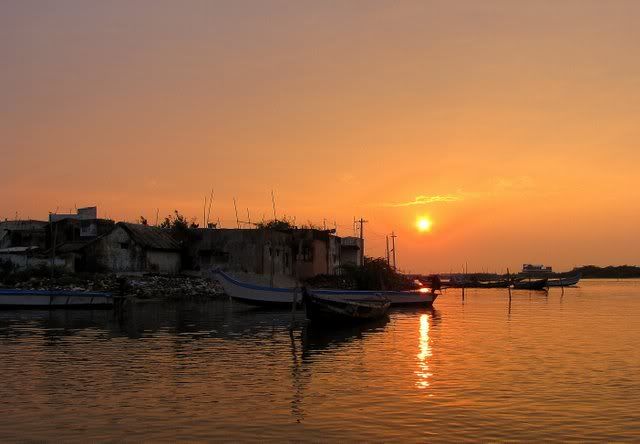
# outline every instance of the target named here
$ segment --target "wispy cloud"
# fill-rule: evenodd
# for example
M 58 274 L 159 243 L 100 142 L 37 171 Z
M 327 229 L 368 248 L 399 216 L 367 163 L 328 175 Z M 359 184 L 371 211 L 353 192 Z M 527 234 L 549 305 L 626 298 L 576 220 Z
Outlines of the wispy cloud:
M 457 201 L 462 199 L 458 196 L 454 195 L 419 195 L 414 198 L 414 200 L 406 202 L 392 203 L 387 204 L 384 206 L 395 207 L 402 207 L 415 206 L 426 205 L 434 203 L 447 202 L 452 202 Z

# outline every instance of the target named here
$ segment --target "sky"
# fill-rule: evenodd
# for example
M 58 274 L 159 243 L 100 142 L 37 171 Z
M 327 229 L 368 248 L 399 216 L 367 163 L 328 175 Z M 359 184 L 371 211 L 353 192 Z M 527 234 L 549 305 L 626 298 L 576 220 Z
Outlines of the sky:
M 384 256 L 386 234 L 396 233 L 398 267 L 405 271 L 420 272 L 476 271 L 520 270 L 522 263 L 544 263 L 560 270 L 584 264 L 640 264 L 640 178 L 640 56 L 640 2 L 633 0 L 335 1 L 55 1 L 7 0 L 0 3 L 0 218 L 45 219 L 50 212 L 97 204 L 99 216 L 122 220 L 162 217 L 175 209 L 201 222 L 205 195 L 215 190 L 211 220 L 220 218 L 223 227 L 235 227 L 234 196 L 242 219 L 273 218 L 271 191 L 276 195 L 276 216 L 294 218 L 298 224 L 337 226 L 339 235 L 353 235 L 353 218 L 365 218 L 366 255 Z M 431 231 L 422 234 L 415 227 L 420 216 L 432 220 Z

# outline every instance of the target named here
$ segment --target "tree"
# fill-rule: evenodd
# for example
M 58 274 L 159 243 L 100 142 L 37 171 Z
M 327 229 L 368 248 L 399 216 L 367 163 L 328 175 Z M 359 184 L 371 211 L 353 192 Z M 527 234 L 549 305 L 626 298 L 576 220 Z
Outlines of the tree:
M 148 226 L 148 221 L 144 216 L 140 216 L 139 221 L 140 224 L 146 226 Z
M 169 229 L 176 231 L 185 231 L 188 229 L 198 228 L 199 225 L 196 223 L 196 219 L 195 217 L 188 221 L 184 215 L 180 214 L 178 210 L 174 210 L 174 215 L 170 215 L 166 216 L 164 220 L 159 225 L 160 228 Z

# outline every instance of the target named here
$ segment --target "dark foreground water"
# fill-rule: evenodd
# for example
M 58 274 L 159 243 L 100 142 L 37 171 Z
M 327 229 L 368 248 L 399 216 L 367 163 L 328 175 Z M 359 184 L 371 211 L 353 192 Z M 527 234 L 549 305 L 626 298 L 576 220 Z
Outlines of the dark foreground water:
M 0 438 L 2 442 L 32 440 L 62 441 L 241 440 L 387 441 L 572 440 L 640 441 L 640 281 L 586 281 L 578 288 L 552 290 L 547 296 L 533 292 L 514 292 L 510 305 L 507 290 L 469 290 L 463 302 L 459 291 L 449 291 L 436 302 L 435 309 L 394 310 L 387 321 L 365 327 L 327 332 L 306 325 L 298 315 L 298 325 L 290 335 L 291 313 L 257 310 L 224 301 L 177 304 L 137 304 L 119 320 L 109 311 L 0 311 Z

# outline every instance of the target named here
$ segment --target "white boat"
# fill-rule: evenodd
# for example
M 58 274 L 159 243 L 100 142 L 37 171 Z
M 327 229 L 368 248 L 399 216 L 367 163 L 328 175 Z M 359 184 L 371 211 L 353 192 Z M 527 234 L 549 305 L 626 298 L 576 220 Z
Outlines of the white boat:
M 54 290 L 49 291 L 41 290 L 0 289 L 0 308 L 92 308 L 111 307 L 113 304 L 113 298 L 110 293 L 100 292 L 86 292 L 82 291 Z
M 230 275 L 220 270 L 214 270 L 213 273 L 224 289 L 225 293 L 233 299 L 243 302 L 255 305 L 292 305 L 294 296 L 296 288 L 266 287 L 244 282 L 237 280 Z M 302 298 L 302 290 L 298 288 L 296 298 L 301 304 Z
M 296 301 L 302 303 L 302 289 L 298 287 L 297 292 L 295 288 L 266 287 L 239 281 L 221 270 L 214 270 L 214 274 L 223 287 L 227 295 L 234 299 L 255 305 L 289 305 L 293 304 L 294 292 L 296 295 Z M 391 305 L 420 305 L 431 306 L 438 295 L 426 288 L 421 290 L 409 291 L 366 291 L 346 290 L 306 289 L 311 294 L 353 300 L 366 300 L 374 296 L 383 296 L 391 301 Z
M 570 277 L 554 279 L 549 279 L 547 285 L 550 287 L 561 287 L 572 286 L 577 285 L 581 278 L 580 274 Z

